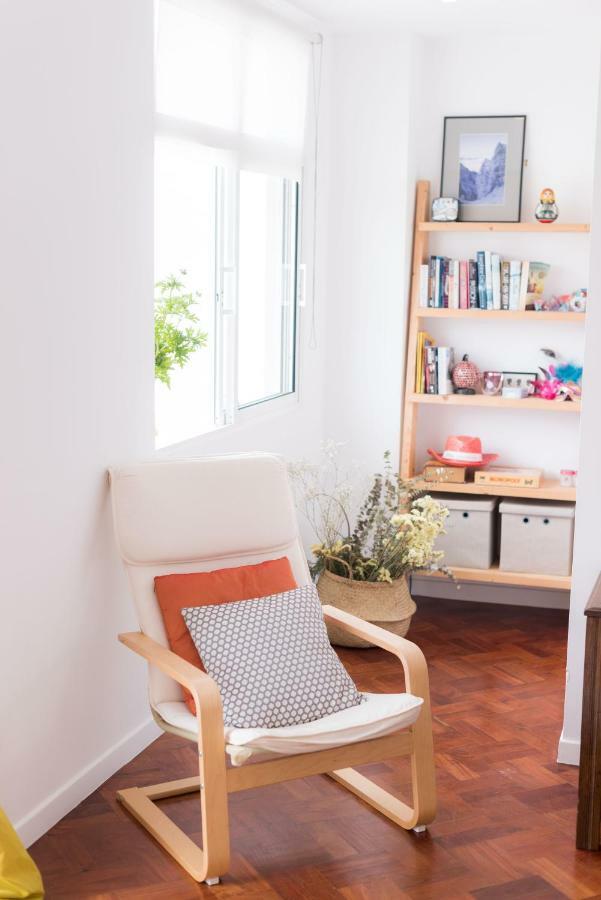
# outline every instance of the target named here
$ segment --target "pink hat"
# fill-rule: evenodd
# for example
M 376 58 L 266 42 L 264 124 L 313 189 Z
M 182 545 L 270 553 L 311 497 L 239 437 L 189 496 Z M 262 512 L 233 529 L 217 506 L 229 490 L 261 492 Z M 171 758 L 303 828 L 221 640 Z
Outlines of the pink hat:
M 442 454 L 428 448 L 428 453 L 441 463 L 452 466 L 481 467 L 488 465 L 498 458 L 498 454 L 482 454 L 481 438 L 465 435 L 455 435 L 447 437 L 445 448 Z

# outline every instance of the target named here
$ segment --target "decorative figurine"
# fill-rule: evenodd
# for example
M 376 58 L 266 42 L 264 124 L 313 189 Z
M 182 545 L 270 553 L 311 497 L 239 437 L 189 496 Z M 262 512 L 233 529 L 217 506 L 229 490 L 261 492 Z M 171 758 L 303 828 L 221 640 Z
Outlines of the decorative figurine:
M 481 380 L 481 374 L 478 368 L 474 364 L 470 362 L 467 354 L 465 354 L 460 362 L 456 364 L 452 371 L 452 383 L 457 394 L 466 394 L 470 395 L 476 393 L 476 389 Z
M 560 355 L 550 348 L 541 348 L 541 353 L 555 361 L 547 367 L 539 367 L 542 377 L 535 382 L 536 395 L 544 399 L 561 401 L 578 399 L 581 395 L 581 385 L 583 370 L 581 365 L 565 361 Z
M 587 289 L 580 289 L 571 293 L 569 304 L 570 310 L 574 312 L 582 313 L 586 311 L 587 301 Z
M 444 197 L 440 197 L 433 200 L 432 205 L 432 221 L 449 222 L 457 220 L 459 208 L 458 200 L 454 198 Z
M 534 306 L 536 310 L 549 311 L 582 313 L 586 311 L 588 289 L 582 288 L 571 293 L 557 296 L 553 296 L 549 299 L 543 298 L 534 301 Z
M 559 215 L 559 211 L 555 201 L 554 191 L 550 188 L 546 188 L 541 191 L 539 202 L 535 210 L 535 216 L 538 221 L 542 223 L 551 223 L 555 221 Z

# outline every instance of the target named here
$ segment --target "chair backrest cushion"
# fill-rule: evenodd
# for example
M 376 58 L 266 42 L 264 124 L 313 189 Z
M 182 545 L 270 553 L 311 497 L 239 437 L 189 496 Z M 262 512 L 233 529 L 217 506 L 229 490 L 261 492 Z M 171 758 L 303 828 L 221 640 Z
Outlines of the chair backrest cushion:
M 168 460 L 111 468 L 110 475 L 116 539 L 130 582 L 141 630 L 167 648 L 169 642 L 154 589 L 156 576 L 205 572 L 217 569 L 251 565 L 283 557 L 288 559 L 297 585 L 309 584 L 311 580 L 299 533 L 294 505 L 285 464 L 280 457 L 266 453 L 250 453 L 182 460 Z M 151 704 L 182 699 L 182 689 L 169 677 L 151 666 L 149 686 Z
M 193 642 L 181 612 L 182 608 L 226 603 L 257 598 L 292 590 L 297 586 L 287 557 L 282 557 L 253 565 L 219 569 L 210 572 L 164 575 L 155 578 L 155 591 L 161 612 L 170 647 L 174 652 L 194 665 L 204 669 L 204 665 Z M 183 689 L 184 699 L 192 714 L 196 714 L 194 701 L 189 691 Z

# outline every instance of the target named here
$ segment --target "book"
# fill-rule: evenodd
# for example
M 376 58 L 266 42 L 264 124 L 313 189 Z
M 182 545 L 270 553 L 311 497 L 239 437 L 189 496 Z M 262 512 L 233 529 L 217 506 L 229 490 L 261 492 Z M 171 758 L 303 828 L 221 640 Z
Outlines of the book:
M 460 265 L 459 260 L 452 260 L 450 264 L 452 271 L 452 290 L 450 293 L 449 304 L 451 308 L 458 309 L 459 307 L 460 281 Z
M 426 482 L 443 483 L 465 483 L 468 479 L 469 475 L 469 471 L 467 467 L 455 466 L 447 466 L 442 464 L 437 461 L 432 460 L 425 464 L 422 476 Z
M 501 263 L 499 254 L 495 253 L 491 253 L 491 270 L 492 292 L 492 309 L 501 309 Z
M 520 291 L 519 298 L 519 310 L 526 310 L 526 302 L 529 273 L 529 261 L 522 261 L 521 266 Z
M 477 286 L 478 304 L 479 308 L 486 309 L 486 295 L 485 272 L 485 258 L 484 251 L 477 251 L 477 266 L 478 282 Z
M 539 304 L 543 297 L 545 279 L 551 266 L 543 262 L 533 261 L 529 263 L 526 300 L 526 309 L 536 308 L 536 305 Z
M 509 310 L 510 269 L 510 262 L 507 260 L 501 260 L 501 309 L 505 310 Z
M 436 268 L 436 256 L 430 256 L 429 265 L 429 278 L 428 301 L 428 307 L 434 307 Z
M 420 286 L 419 301 L 420 307 L 428 307 L 429 283 L 429 264 L 422 264 L 420 267 Z
M 415 393 L 425 393 L 425 353 L 426 347 L 435 346 L 435 340 L 426 331 L 419 331 L 417 335 L 416 356 L 415 379 Z
M 434 346 L 425 346 L 425 392 L 428 394 L 438 394 L 437 355 L 437 348 Z
M 527 487 L 536 488 L 540 487 L 543 471 L 535 468 L 503 467 L 492 467 L 475 471 L 474 480 L 475 484 L 491 485 L 513 487 Z
M 493 294 L 492 271 L 491 257 L 492 255 L 490 251 L 484 251 L 485 282 L 485 299 L 486 297 L 484 309 L 493 309 Z
M 460 309 L 465 309 L 469 308 L 469 265 L 468 261 L 463 260 L 459 262 L 459 301 L 458 305 Z
M 470 259 L 468 264 L 469 278 L 469 308 L 478 308 L 478 270 L 476 261 Z
M 521 270 L 522 263 L 518 260 L 511 260 L 509 266 L 509 310 L 519 310 L 520 292 Z
M 424 359 L 424 349 L 427 340 L 432 342 L 432 338 L 424 331 L 418 331 L 415 350 L 415 393 L 419 394 L 423 393 Z
M 444 308 L 448 308 L 449 302 L 449 260 L 446 256 L 441 259 L 441 296 L 442 300 L 441 305 Z
M 451 379 L 451 373 L 454 363 L 454 351 L 452 347 L 437 346 L 437 394 L 453 394 L 453 387 Z
M 441 257 L 437 256 L 435 259 L 434 276 L 433 307 L 439 308 L 442 305 L 440 287 L 441 289 Z

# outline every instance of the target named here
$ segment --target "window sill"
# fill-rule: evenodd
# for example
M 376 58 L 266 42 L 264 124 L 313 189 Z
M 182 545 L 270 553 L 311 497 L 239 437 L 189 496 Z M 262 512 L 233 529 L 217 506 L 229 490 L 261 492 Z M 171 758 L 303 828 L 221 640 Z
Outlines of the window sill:
M 189 454 L 198 451 L 199 445 L 210 447 L 215 443 L 222 445 L 227 438 L 235 439 L 237 435 L 243 433 L 257 424 L 277 419 L 299 408 L 299 396 L 297 391 L 253 404 L 238 410 L 235 423 L 223 425 L 216 425 L 211 429 L 180 441 L 154 448 L 158 456 L 170 457 Z M 225 452 L 234 448 L 223 448 Z

